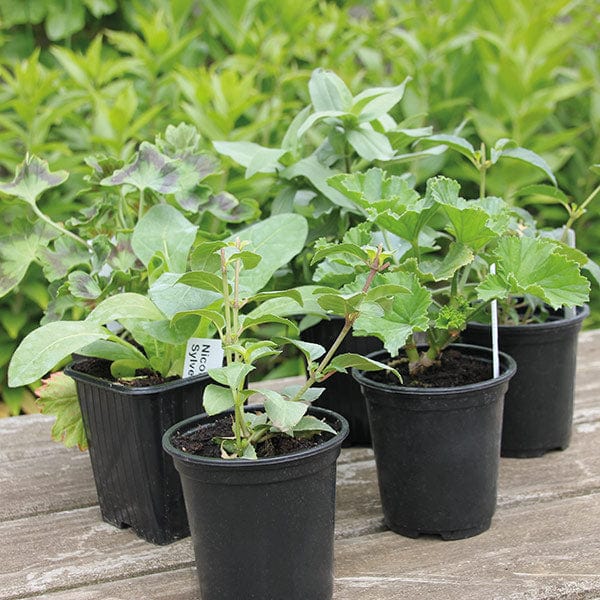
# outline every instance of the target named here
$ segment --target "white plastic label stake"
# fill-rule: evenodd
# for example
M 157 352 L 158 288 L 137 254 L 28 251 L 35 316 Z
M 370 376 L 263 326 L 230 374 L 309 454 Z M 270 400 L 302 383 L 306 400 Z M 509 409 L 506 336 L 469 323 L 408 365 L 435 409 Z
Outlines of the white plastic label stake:
M 575 231 L 569 228 L 567 231 L 566 242 L 569 247 L 574 248 L 576 247 L 576 242 Z M 564 314 L 566 318 L 574 318 L 576 315 L 576 309 L 574 308 L 564 307 Z
M 186 378 L 208 373 L 208 369 L 221 367 L 223 362 L 224 353 L 220 339 L 189 338 L 187 344 L 183 373 L 181 377 Z
M 491 304 L 491 318 L 492 340 L 493 364 L 493 378 L 499 378 L 499 353 L 498 330 L 498 317 L 497 300 L 493 300 Z M 496 274 L 496 266 L 494 262 L 490 266 L 490 274 Z

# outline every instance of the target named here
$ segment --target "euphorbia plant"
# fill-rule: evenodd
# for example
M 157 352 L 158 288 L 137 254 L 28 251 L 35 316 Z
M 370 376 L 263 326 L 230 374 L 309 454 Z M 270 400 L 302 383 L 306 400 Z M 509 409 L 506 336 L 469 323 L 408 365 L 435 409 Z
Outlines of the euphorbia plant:
M 377 285 L 397 285 L 403 289 L 392 296 L 380 298 L 376 303 L 365 303 L 354 325 L 356 335 L 374 335 L 380 338 L 391 355 L 396 356 L 402 348 L 409 362 L 411 373 L 416 374 L 436 363 L 444 349 L 455 340 L 468 323 L 494 299 L 502 300 L 515 295 L 536 297 L 553 308 L 578 306 L 587 301 L 590 286 L 579 270 L 588 262 L 584 254 L 556 240 L 528 235 L 517 213 L 500 198 L 490 196 L 467 201 L 459 196 L 460 186 L 456 181 L 442 177 L 431 178 L 422 197 L 397 176 L 388 177 L 379 169 L 372 169 L 364 173 L 336 176 L 328 181 L 363 211 L 369 225 L 348 234 L 341 244 L 322 244 L 316 258 L 328 256 L 328 260 L 316 273 L 323 284 L 333 280 L 338 286 L 346 277 L 346 287 L 341 290 L 351 295 L 357 289 L 353 269 L 360 258 L 349 238 L 378 236 L 384 239 L 388 250 L 395 251 L 396 264 L 378 276 Z M 416 332 L 425 332 L 426 348 L 420 351 L 415 340 Z M 496 264 L 496 273 L 489 272 L 492 264 Z
M 364 281 L 360 290 L 349 299 L 333 290 L 325 290 L 317 298 L 323 310 L 335 309 L 344 316 L 344 323 L 337 338 L 328 350 L 319 345 L 287 338 L 272 340 L 257 340 L 248 336 L 255 325 L 266 323 L 284 323 L 293 330 L 297 328 L 294 322 L 275 313 L 289 309 L 290 299 L 297 303 L 297 312 L 301 312 L 302 295 L 296 290 L 253 293 L 248 283 L 253 280 L 253 270 L 261 263 L 261 256 L 247 249 L 247 244 L 239 239 L 228 242 L 209 242 L 198 246 L 196 253 L 205 257 L 205 269 L 187 273 L 180 279 L 181 283 L 220 293 L 220 299 L 207 308 L 184 312 L 174 316 L 173 325 L 193 315 L 210 321 L 221 339 L 225 355 L 225 366 L 209 370 L 209 374 L 216 383 L 208 385 L 204 394 L 203 403 L 207 414 L 214 415 L 233 408 L 232 436 L 217 438 L 223 458 L 256 458 L 256 445 L 273 436 L 309 437 L 321 432 L 336 433 L 329 425 L 306 413 L 310 403 L 324 391 L 313 386 L 339 371 L 344 372 L 352 366 L 366 370 L 393 369 L 376 361 L 351 353 L 334 356 L 339 346 L 359 317 L 363 303 L 378 301 L 382 295 L 389 295 L 400 290 L 399 286 L 389 285 L 378 289 L 373 286 L 376 276 L 386 270 L 390 265 L 381 247 L 355 248 L 361 259 L 355 266 L 355 274 L 364 274 Z M 305 384 L 288 387 L 281 392 L 261 388 L 260 393 L 264 395 L 264 412 L 244 412 L 244 405 L 248 398 L 257 391 L 247 384 L 247 379 L 259 359 L 280 353 L 284 344 L 292 344 L 300 350 L 306 361 L 306 380 Z M 272 311 L 259 310 L 264 302 Z

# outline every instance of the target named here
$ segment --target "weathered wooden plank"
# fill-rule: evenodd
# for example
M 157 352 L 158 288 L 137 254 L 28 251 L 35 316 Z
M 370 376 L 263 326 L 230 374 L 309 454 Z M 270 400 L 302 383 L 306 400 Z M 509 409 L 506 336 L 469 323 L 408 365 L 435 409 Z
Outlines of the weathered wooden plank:
M 600 494 L 562 499 L 538 505 L 499 510 L 491 530 L 479 536 L 457 542 L 443 542 L 434 538 L 407 539 L 389 532 L 338 541 L 336 546 L 338 599 L 385 600 L 399 598 L 425 598 L 433 600 L 498 599 L 548 600 L 562 598 L 597 598 L 600 591 Z
M 155 546 L 140 539 L 130 530 L 121 530 L 102 522 L 98 507 L 92 507 L 32 517 L 0 523 L 0 598 L 7 599 L 116 579 L 122 579 L 194 564 L 190 538 L 165 546 Z
M 428 537 L 412 540 L 389 532 L 336 541 L 336 578 L 334 600 L 396 600 L 400 598 L 425 598 L 432 600 L 551 600 L 597 598 L 600 593 L 600 540 L 597 535 L 600 525 L 600 494 L 578 498 L 566 498 L 535 507 L 530 506 L 501 510 L 495 519 L 491 530 L 479 536 L 457 542 L 447 542 Z M 113 573 L 115 580 L 42 595 L 27 596 L 49 600 L 106 600 L 131 598 L 163 600 L 194 600 L 199 597 L 195 571 L 191 566 L 184 568 L 166 566 L 164 572 L 118 579 L 119 570 Z M 63 569 L 61 579 L 66 588 L 77 584 L 68 574 Z

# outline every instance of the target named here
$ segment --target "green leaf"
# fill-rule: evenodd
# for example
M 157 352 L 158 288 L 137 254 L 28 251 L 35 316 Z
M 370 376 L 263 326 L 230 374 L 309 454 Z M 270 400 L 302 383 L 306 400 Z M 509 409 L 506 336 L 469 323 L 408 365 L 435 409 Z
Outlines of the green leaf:
M 386 364 L 355 353 L 346 353 L 335 356 L 330 363 L 327 370 L 331 368 L 339 372 L 347 373 L 347 368 L 356 368 L 365 371 L 371 371 L 386 370 L 395 374 L 401 382 L 402 380 L 400 374 L 393 368 Z
M 244 249 L 260 255 L 262 259 L 258 265 L 250 271 L 241 271 L 240 282 L 246 292 L 251 295 L 261 290 L 268 282 L 278 269 L 286 265 L 303 249 L 308 232 L 308 226 L 306 220 L 302 216 L 294 214 L 280 214 L 263 220 L 230 236 L 226 241 L 233 242 L 238 238 L 243 242 L 250 242 Z
M 364 299 L 364 294 L 362 293 L 348 295 L 340 294 L 323 293 L 318 297 L 317 301 L 324 310 L 339 316 L 346 316 L 357 311 Z
M 191 223 L 176 209 L 168 205 L 155 205 L 140 220 L 135 227 L 131 242 L 133 250 L 140 260 L 147 266 L 156 252 L 162 252 L 167 261 L 170 271 L 182 273 L 186 271 L 187 258 L 196 236 L 197 227 Z
M 556 251 L 554 245 L 542 239 L 523 237 L 508 237 L 500 240 L 494 254 L 494 262 L 496 262 L 496 275 L 489 274 L 476 289 L 480 299 L 486 301 L 496 298 L 502 299 L 512 295 L 521 295 L 528 294 L 539 298 L 557 310 L 562 306 L 574 307 L 584 304 L 589 298 L 590 284 L 581 274 L 577 263 L 567 259 L 562 253 Z
M 354 205 L 342 194 L 327 184 L 329 178 L 337 173 L 320 163 L 315 154 L 305 158 L 300 160 L 290 166 L 281 172 L 281 177 L 290 181 L 296 177 L 304 177 L 328 200 L 332 203 L 343 208 L 354 210 Z
M 311 387 L 304 391 L 304 392 L 299 399 L 309 403 L 316 401 L 326 390 L 326 388 L 315 387 Z M 291 386 L 286 386 L 282 391 L 283 395 L 293 399 L 303 386 L 299 385 L 293 385 Z
M 110 332 L 97 324 L 86 321 L 59 321 L 46 324 L 28 334 L 23 340 L 14 353 L 8 368 L 8 379 L 10 387 L 16 387 L 32 383 L 41 378 L 66 357 L 97 340 L 110 338 Z
M 254 366 L 236 362 L 226 366 L 207 370 L 208 374 L 217 382 L 235 389 L 239 388 L 242 383 L 248 374 L 256 368 Z
M 110 368 L 111 374 L 115 379 L 132 378 L 136 376 L 138 369 L 147 368 L 150 362 L 146 359 L 142 360 L 138 359 L 120 359 L 112 362 Z
M 175 314 L 173 318 L 173 323 L 177 324 L 180 320 L 185 319 L 191 316 L 196 316 L 207 319 L 213 323 L 218 330 L 224 330 L 226 325 L 225 317 L 221 313 L 214 310 L 205 309 L 186 311 Z
M 519 196 L 531 196 L 549 198 L 559 203 L 568 204 L 569 200 L 568 196 L 558 188 L 553 186 L 541 184 L 533 185 L 526 186 L 517 190 L 516 193 Z M 537 198 L 533 198 L 532 203 L 539 201 Z
M 215 292 L 221 294 L 223 293 L 223 281 L 221 277 L 213 273 L 205 271 L 191 271 L 184 274 L 178 279 L 178 283 L 184 284 L 195 288 L 214 291 Z
M 69 237 L 65 236 L 61 236 L 54 240 L 53 248 L 47 247 L 40 247 L 38 251 L 40 262 L 44 272 L 45 277 L 50 281 L 61 279 L 67 275 L 70 270 L 76 267 L 89 265 L 90 259 L 90 254 L 88 249 Z
M 438 282 L 451 279 L 455 272 L 462 267 L 471 263 L 474 259 L 474 254 L 470 249 L 462 244 L 453 241 L 441 258 L 424 260 L 419 264 L 419 271 L 428 276 L 434 281 Z
M 286 400 L 282 395 L 272 390 L 261 390 L 261 394 L 265 396 L 264 408 L 273 426 L 278 430 L 284 432 L 290 432 L 305 414 L 309 406 L 302 402 Z
M 102 301 L 86 318 L 86 322 L 96 324 L 102 325 L 125 318 L 134 319 L 157 320 L 161 320 L 165 317 L 151 300 L 145 296 L 135 293 L 128 292 L 109 297 Z
M 352 107 L 352 112 L 358 116 L 360 122 L 369 122 L 385 115 L 401 100 L 404 94 L 406 85 L 412 79 L 408 76 L 400 85 L 392 87 L 383 87 L 371 88 L 366 90 L 354 97 Z
M 62 171 L 50 172 L 47 161 L 42 160 L 34 155 L 28 155 L 22 163 L 17 168 L 13 180 L 9 183 L 0 184 L 0 190 L 9 196 L 18 197 L 31 205 L 35 205 L 38 197 L 45 191 L 61 184 L 67 179 L 69 175 L 66 171 Z
M 102 294 L 102 291 L 94 278 L 88 273 L 81 271 L 74 271 L 69 274 L 68 279 L 68 285 L 70 293 L 76 298 L 87 300 L 94 300 Z
M 293 332 L 298 332 L 298 325 L 294 322 L 283 317 L 269 314 L 264 314 L 257 317 L 244 316 L 241 320 L 242 330 L 246 330 L 257 325 L 268 323 L 276 323 L 286 325 L 287 328 Z
M 294 434 L 299 433 L 326 432 L 336 435 L 337 433 L 331 426 L 315 417 L 310 415 L 306 415 L 294 426 L 293 431 Z
M 299 349 L 304 355 L 309 363 L 311 363 L 317 360 L 325 354 L 326 350 L 321 345 L 309 342 L 302 341 L 284 337 L 283 340 Z
M 203 396 L 203 406 L 208 415 L 213 415 L 221 413 L 234 407 L 234 399 L 230 388 L 212 384 L 208 384 L 205 389 Z
M 352 105 L 352 96 L 346 85 L 336 74 L 331 71 L 319 68 L 313 71 L 309 83 L 309 90 L 311 101 L 315 111 L 338 111 L 349 112 Z
M 0 237 L 0 297 L 4 296 L 16 287 L 24 278 L 31 263 L 35 261 L 40 248 L 45 247 L 52 236 L 45 226 L 35 226 L 22 233 Z
M 385 135 L 370 128 L 364 124 L 355 129 L 352 129 L 347 132 L 347 140 L 361 158 L 369 161 L 380 160 L 386 161 L 394 158 L 394 151 L 388 139 Z
M 327 110 L 325 111 L 318 111 L 310 115 L 302 124 L 298 129 L 297 134 L 300 139 L 311 127 L 313 127 L 317 123 L 326 119 L 337 119 L 339 123 L 339 118 L 348 114 L 344 111 L 332 110 Z
M 171 318 L 178 313 L 202 309 L 207 307 L 217 300 L 221 299 L 223 295 L 212 291 L 202 290 L 183 284 L 177 282 L 182 275 L 174 273 L 164 273 L 151 286 L 149 290 L 149 296 L 158 308 L 167 318 Z
M 35 392 L 43 414 L 56 415 L 56 419 L 52 426 L 51 435 L 54 441 L 61 442 L 67 447 L 77 446 L 81 451 L 86 450 L 88 446 L 79 405 L 75 381 L 60 371 L 45 379 L 40 387 Z
M 118 343 L 108 340 L 98 340 L 78 350 L 77 353 L 86 356 L 100 358 L 112 361 L 121 360 L 146 360 L 144 356 L 135 346 L 128 344 Z
M 258 173 L 273 173 L 283 167 L 278 160 L 288 151 L 282 148 L 273 149 L 262 146 L 253 142 L 243 141 L 232 142 L 218 141 L 214 141 L 213 145 L 218 153 L 228 156 L 246 168 L 245 178 L 249 178 Z
M 545 160 L 537 154 L 530 150 L 521 147 L 517 147 L 515 141 L 504 138 L 497 141 L 491 152 L 491 159 L 493 164 L 503 157 L 515 159 L 535 167 L 543 171 L 552 182 L 557 185 L 556 179 L 551 169 Z
M 476 152 L 471 143 L 467 140 L 459 136 L 443 134 L 438 134 L 426 137 L 418 141 L 418 143 L 432 143 L 439 144 L 440 142 L 444 145 L 456 151 L 470 159 L 475 161 Z
M 305 314 L 310 314 L 325 315 L 325 312 L 318 304 L 314 291 L 318 289 L 318 286 L 301 286 L 293 290 L 299 293 L 300 298 L 299 302 L 295 296 L 287 297 L 280 297 L 269 299 L 262 303 L 246 315 L 251 318 L 256 318 L 263 315 L 268 314 L 279 316 L 287 316 Z M 254 300 L 258 296 L 253 296 Z
M 122 168 L 115 171 L 112 175 L 101 180 L 100 184 L 106 186 L 114 186 L 129 184 L 142 191 L 148 189 L 164 194 L 170 194 L 190 188 L 193 184 L 182 176 L 182 170 L 180 161 L 172 159 L 158 151 L 155 146 L 147 142 L 142 142 L 139 150 L 132 162 Z
M 428 330 L 429 324 L 428 312 L 432 302 L 431 293 L 419 283 L 415 275 L 410 273 L 395 272 L 383 274 L 382 278 L 385 283 L 399 285 L 408 291 L 397 293 L 392 299 L 381 301 L 376 304 L 371 303 L 365 304 L 361 307 L 361 313 L 354 324 L 353 331 L 354 335 L 363 336 L 375 336 L 382 340 L 386 349 L 392 356 L 396 356 L 405 343 L 407 338 L 415 332 Z
M 366 251 L 360 247 L 353 244 L 345 243 L 341 243 L 337 244 L 333 244 L 322 247 L 315 252 L 311 261 L 311 265 L 324 259 L 329 256 L 341 254 L 346 254 L 357 258 L 362 261 L 367 261 L 369 257 Z

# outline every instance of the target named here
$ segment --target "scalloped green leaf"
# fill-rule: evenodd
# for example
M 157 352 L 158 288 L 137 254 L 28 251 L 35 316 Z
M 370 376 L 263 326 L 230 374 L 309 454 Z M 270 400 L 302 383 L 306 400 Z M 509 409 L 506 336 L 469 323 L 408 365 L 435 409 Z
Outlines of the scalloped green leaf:
M 404 345 L 408 336 L 418 331 L 426 331 L 429 325 L 428 311 L 432 302 L 431 293 L 419 283 L 416 276 L 411 273 L 395 272 L 383 274 L 383 278 L 387 283 L 399 285 L 407 291 L 398 293 L 391 299 L 374 303 L 364 304 L 353 328 L 354 335 L 363 336 L 376 336 L 384 342 L 384 346 L 394 357 Z
M 534 295 L 557 310 L 562 306 L 573 307 L 582 305 L 589 300 L 590 283 L 581 274 L 577 263 L 566 258 L 564 254 L 557 252 L 552 244 L 542 239 L 523 237 L 501 238 L 492 258 L 496 264 L 496 275 L 489 274 L 476 289 L 480 300 L 504 299 L 510 295 Z

